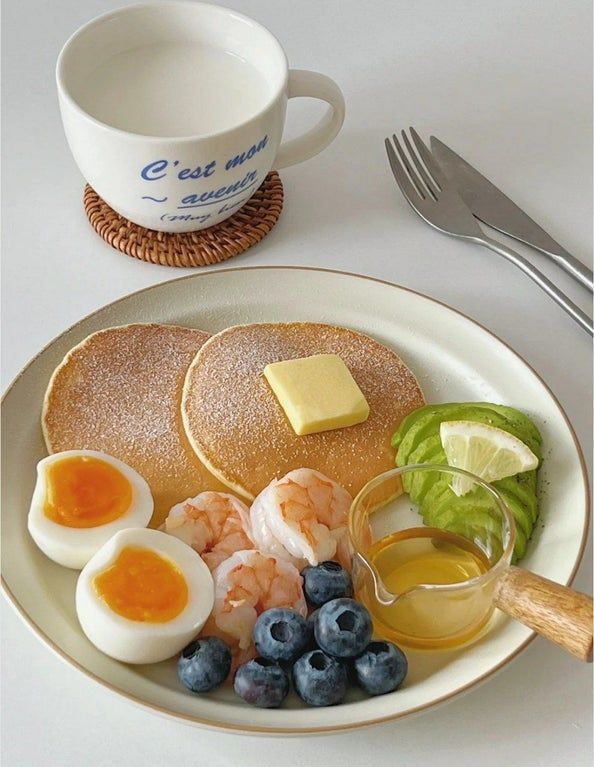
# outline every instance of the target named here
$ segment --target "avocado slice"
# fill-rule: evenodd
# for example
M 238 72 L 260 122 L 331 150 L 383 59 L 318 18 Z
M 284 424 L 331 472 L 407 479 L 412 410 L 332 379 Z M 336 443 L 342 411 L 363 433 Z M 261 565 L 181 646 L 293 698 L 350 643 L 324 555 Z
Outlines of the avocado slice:
M 445 457 L 439 434 L 432 434 L 421 442 L 418 446 L 409 456 L 408 464 L 421 463 L 428 463 L 430 457 L 439 452 L 443 453 Z
M 442 464 L 447 463 L 439 435 L 432 435 L 422 442 L 418 447 L 410 456 L 409 464 L 431 463 Z M 403 475 L 403 487 L 409 494 L 415 503 L 421 503 L 428 488 L 443 476 L 438 473 L 428 472 L 414 472 L 412 473 Z
M 536 471 L 529 471 L 494 482 L 493 485 L 503 495 L 517 499 L 529 512 L 532 527 L 536 520 L 538 515 L 537 480 Z
M 525 556 L 528 544 L 528 538 L 526 538 L 521 530 L 517 529 L 516 532 L 516 539 L 511 561 L 515 564 Z
M 448 420 L 449 413 L 454 410 L 455 406 L 440 407 L 442 408 L 422 408 L 425 412 L 421 414 L 410 426 L 404 435 L 399 445 L 396 457 L 396 463 L 400 466 L 410 463 L 409 456 L 420 444 L 423 440 L 430 436 L 439 435 L 439 425 L 442 420 Z
M 449 482 L 447 476 L 437 471 L 427 471 L 425 472 L 415 472 L 410 475 L 411 482 L 409 494 L 414 502 L 420 506 L 424 504 L 427 492 L 434 486 L 444 480 L 446 485 Z M 445 464 L 445 460 L 442 453 L 433 458 L 426 463 Z
M 521 502 L 518 498 L 511 493 L 501 488 L 501 494 L 507 504 L 513 515 L 518 529 L 522 528 L 522 530 L 528 539 L 532 533 L 533 525 L 531 513 L 527 506 Z
M 446 475 L 442 474 L 437 482 L 430 487 L 426 492 L 423 503 L 420 507 L 420 511 L 426 524 L 433 525 L 436 518 L 444 503 L 448 503 L 455 496 L 450 487 L 450 480 Z
M 438 413 L 453 406 L 447 402 L 443 404 L 431 405 L 426 405 L 416 409 L 407 415 L 402 421 L 398 429 L 392 437 L 392 446 L 397 450 L 399 447 L 402 440 L 414 423 L 420 418 L 430 412 Z

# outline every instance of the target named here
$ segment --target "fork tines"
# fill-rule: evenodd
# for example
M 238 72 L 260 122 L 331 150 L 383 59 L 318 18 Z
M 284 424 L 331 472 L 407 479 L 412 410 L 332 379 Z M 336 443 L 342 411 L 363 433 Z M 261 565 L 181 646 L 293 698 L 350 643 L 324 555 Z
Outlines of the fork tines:
M 415 151 L 405 131 L 401 131 L 402 140 L 408 153 L 405 152 L 396 134 L 392 135 L 393 145 L 389 138 L 385 138 L 385 144 L 391 167 L 396 180 L 405 196 L 411 200 L 411 195 L 416 198 L 437 200 L 444 182 L 443 173 L 434 159 L 430 151 L 414 128 L 410 127 L 410 133 L 417 151 Z

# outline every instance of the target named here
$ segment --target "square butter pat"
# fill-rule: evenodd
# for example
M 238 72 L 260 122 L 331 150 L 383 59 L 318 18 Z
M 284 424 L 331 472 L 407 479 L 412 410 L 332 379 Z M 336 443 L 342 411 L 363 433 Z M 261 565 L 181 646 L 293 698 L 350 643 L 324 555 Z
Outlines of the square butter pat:
M 264 374 L 297 435 L 305 435 L 354 425 L 365 421 L 369 414 L 369 406 L 363 394 L 340 356 L 332 354 L 322 354 L 303 358 L 293 359 L 270 364 L 265 367 Z

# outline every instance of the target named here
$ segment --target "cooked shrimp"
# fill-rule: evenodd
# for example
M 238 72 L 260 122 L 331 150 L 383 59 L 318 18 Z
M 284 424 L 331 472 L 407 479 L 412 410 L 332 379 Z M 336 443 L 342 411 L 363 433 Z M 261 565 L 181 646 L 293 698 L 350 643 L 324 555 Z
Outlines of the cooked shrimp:
M 347 515 L 352 499 L 349 493 L 337 483 L 314 470 L 304 468 L 291 471 L 282 478 L 271 482 L 255 499 L 250 510 L 252 537 L 259 550 L 294 562 L 299 568 L 306 563 L 314 565 L 337 556 L 345 568 L 351 569 L 347 530 Z
M 210 617 L 202 632 L 203 636 L 212 635 L 218 636 L 228 643 L 233 652 L 233 669 L 255 655 L 252 638 L 253 629 L 258 616 L 264 611 L 273 607 L 287 607 L 295 610 L 305 617 L 307 609 L 302 587 L 302 579 L 297 569 L 290 563 L 262 553 L 255 549 L 235 552 L 213 571 L 215 590 L 215 604 Z
M 176 505 L 172 508 L 163 526 L 164 530 L 186 542 L 200 554 L 211 571 L 237 551 L 255 548 L 250 534 L 250 521 L 249 510 L 245 504 L 234 496 L 219 492 L 207 491 Z

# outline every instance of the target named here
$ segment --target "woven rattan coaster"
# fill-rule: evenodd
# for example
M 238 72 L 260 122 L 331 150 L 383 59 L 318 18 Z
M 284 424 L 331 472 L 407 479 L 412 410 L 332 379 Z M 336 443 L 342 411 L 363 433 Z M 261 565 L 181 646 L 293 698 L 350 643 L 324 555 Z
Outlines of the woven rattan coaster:
M 84 191 L 84 205 L 87 216 L 95 231 L 112 247 L 132 257 L 156 264 L 178 267 L 194 267 L 216 264 L 244 252 L 264 238 L 276 224 L 283 207 L 283 187 L 279 174 L 275 171 L 271 171 L 251 199 L 232 216 L 219 224 L 199 231 L 184 233 L 165 233 L 144 228 L 129 221 L 118 214 L 87 184 Z

